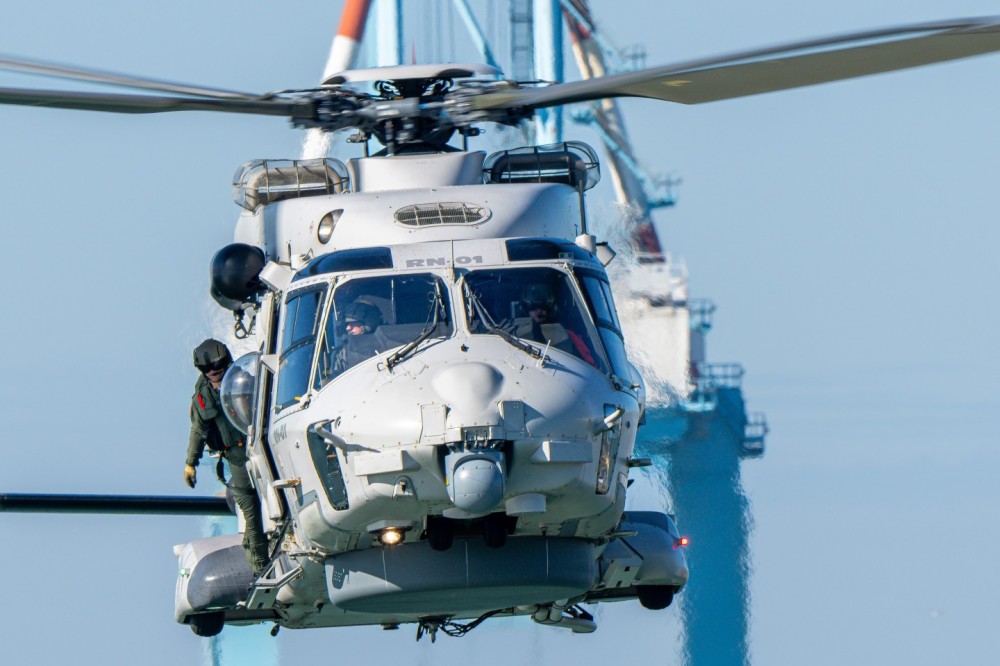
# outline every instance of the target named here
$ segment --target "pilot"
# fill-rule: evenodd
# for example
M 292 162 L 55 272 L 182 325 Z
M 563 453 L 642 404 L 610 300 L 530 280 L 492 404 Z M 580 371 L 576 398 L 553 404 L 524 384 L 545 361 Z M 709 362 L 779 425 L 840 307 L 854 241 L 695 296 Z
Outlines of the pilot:
M 373 333 L 381 323 L 381 314 L 377 307 L 363 300 L 359 300 L 349 305 L 345 310 L 344 320 L 347 334 L 353 336 Z
M 540 325 L 551 322 L 555 308 L 555 300 L 551 290 L 546 284 L 533 284 L 525 288 L 522 302 L 525 310 L 533 323 L 532 327 L 533 333 L 540 336 Z M 544 342 L 543 338 L 536 341 Z
M 564 326 L 558 319 L 555 298 L 551 288 L 546 284 L 539 283 L 527 286 L 523 292 L 522 304 L 530 320 L 530 333 L 520 337 L 528 337 L 542 344 L 547 344 L 577 356 L 592 366 L 597 367 L 597 363 L 585 340 L 578 334 Z
M 184 478 L 189 487 L 194 488 L 197 481 L 196 468 L 206 446 L 213 452 L 218 452 L 229 462 L 231 477 L 230 486 L 246 523 L 243 544 L 248 562 L 255 574 L 259 574 L 269 560 L 267 540 L 262 527 L 260 503 L 251 483 L 247 467 L 247 453 L 244 435 L 229 422 L 224 413 L 220 399 L 219 389 L 226 370 L 232 362 L 232 357 L 225 344 L 209 338 L 196 347 L 193 353 L 194 365 L 201 373 L 196 383 L 190 411 L 191 426 Z M 222 481 L 221 459 L 217 471 Z
M 343 316 L 344 328 L 347 335 L 340 339 L 334 354 L 333 371 L 333 376 L 337 375 L 375 354 L 373 339 L 364 337 L 374 332 L 382 322 L 381 314 L 378 308 L 370 303 L 363 300 L 359 300 L 345 307 Z

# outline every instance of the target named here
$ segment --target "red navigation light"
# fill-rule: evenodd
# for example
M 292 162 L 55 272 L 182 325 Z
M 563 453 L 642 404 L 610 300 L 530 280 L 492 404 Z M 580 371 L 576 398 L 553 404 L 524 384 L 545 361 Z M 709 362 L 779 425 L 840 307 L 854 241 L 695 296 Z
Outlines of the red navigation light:
M 689 538 L 685 536 L 683 537 L 675 538 L 674 549 L 675 550 L 680 547 L 687 547 L 689 544 Z

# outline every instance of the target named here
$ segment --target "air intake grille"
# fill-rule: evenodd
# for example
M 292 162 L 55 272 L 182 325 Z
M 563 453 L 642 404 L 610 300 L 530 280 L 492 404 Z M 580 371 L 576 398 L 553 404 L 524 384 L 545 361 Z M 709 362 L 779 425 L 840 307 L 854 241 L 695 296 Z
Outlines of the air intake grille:
M 490 218 L 492 212 L 487 208 L 474 204 L 450 202 L 442 202 L 440 203 L 416 204 L 398 209 L 394 215 L 396 222 L 408 226 L 417 227 L 446 224 L 478 224 L 484 222 Z

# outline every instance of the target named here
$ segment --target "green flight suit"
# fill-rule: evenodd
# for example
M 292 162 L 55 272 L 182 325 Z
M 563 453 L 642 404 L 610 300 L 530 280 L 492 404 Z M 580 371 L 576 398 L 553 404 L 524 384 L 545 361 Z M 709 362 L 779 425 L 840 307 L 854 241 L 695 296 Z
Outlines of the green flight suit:
M 250 477 L 246 467 L 247 459 L 245 436 L 230 423 L 223 412 L 218 390 L 214 389 L 206 377 L 201 375 L 196 384 L 190 411 L 191 429 L 186 464 L 196 468 L 206 445 L 212 450 L 221 451 L 223 457 L 229 462 L 231 478 L 230 484 L 233 490 L 235 500 L 244 516 L 246 525 L 243 542 L 248 562 L 255 573 L 260 571 L 268 562 L 268 544 L 262 525 L 259 499 L 251 484 Z

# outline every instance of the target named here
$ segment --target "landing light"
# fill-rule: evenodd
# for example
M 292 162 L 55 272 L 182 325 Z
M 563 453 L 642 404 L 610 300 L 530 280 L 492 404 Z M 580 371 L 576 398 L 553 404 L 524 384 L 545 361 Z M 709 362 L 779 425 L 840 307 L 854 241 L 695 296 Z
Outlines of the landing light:
M 335 227 L 340 218 L 343 213 L 343 209 L 338 209 L 325 214 L 319 223 L 317 230 L 317 237 L 320 243 L 324 244 L 328 243 L 331 238 Z
M 403 533 L 401 530 L 394 528 L 387 528 L 382 530 L 378 537 L 381 544 L 387 546 L 393 546 L 399 544 L 403 539 Z

